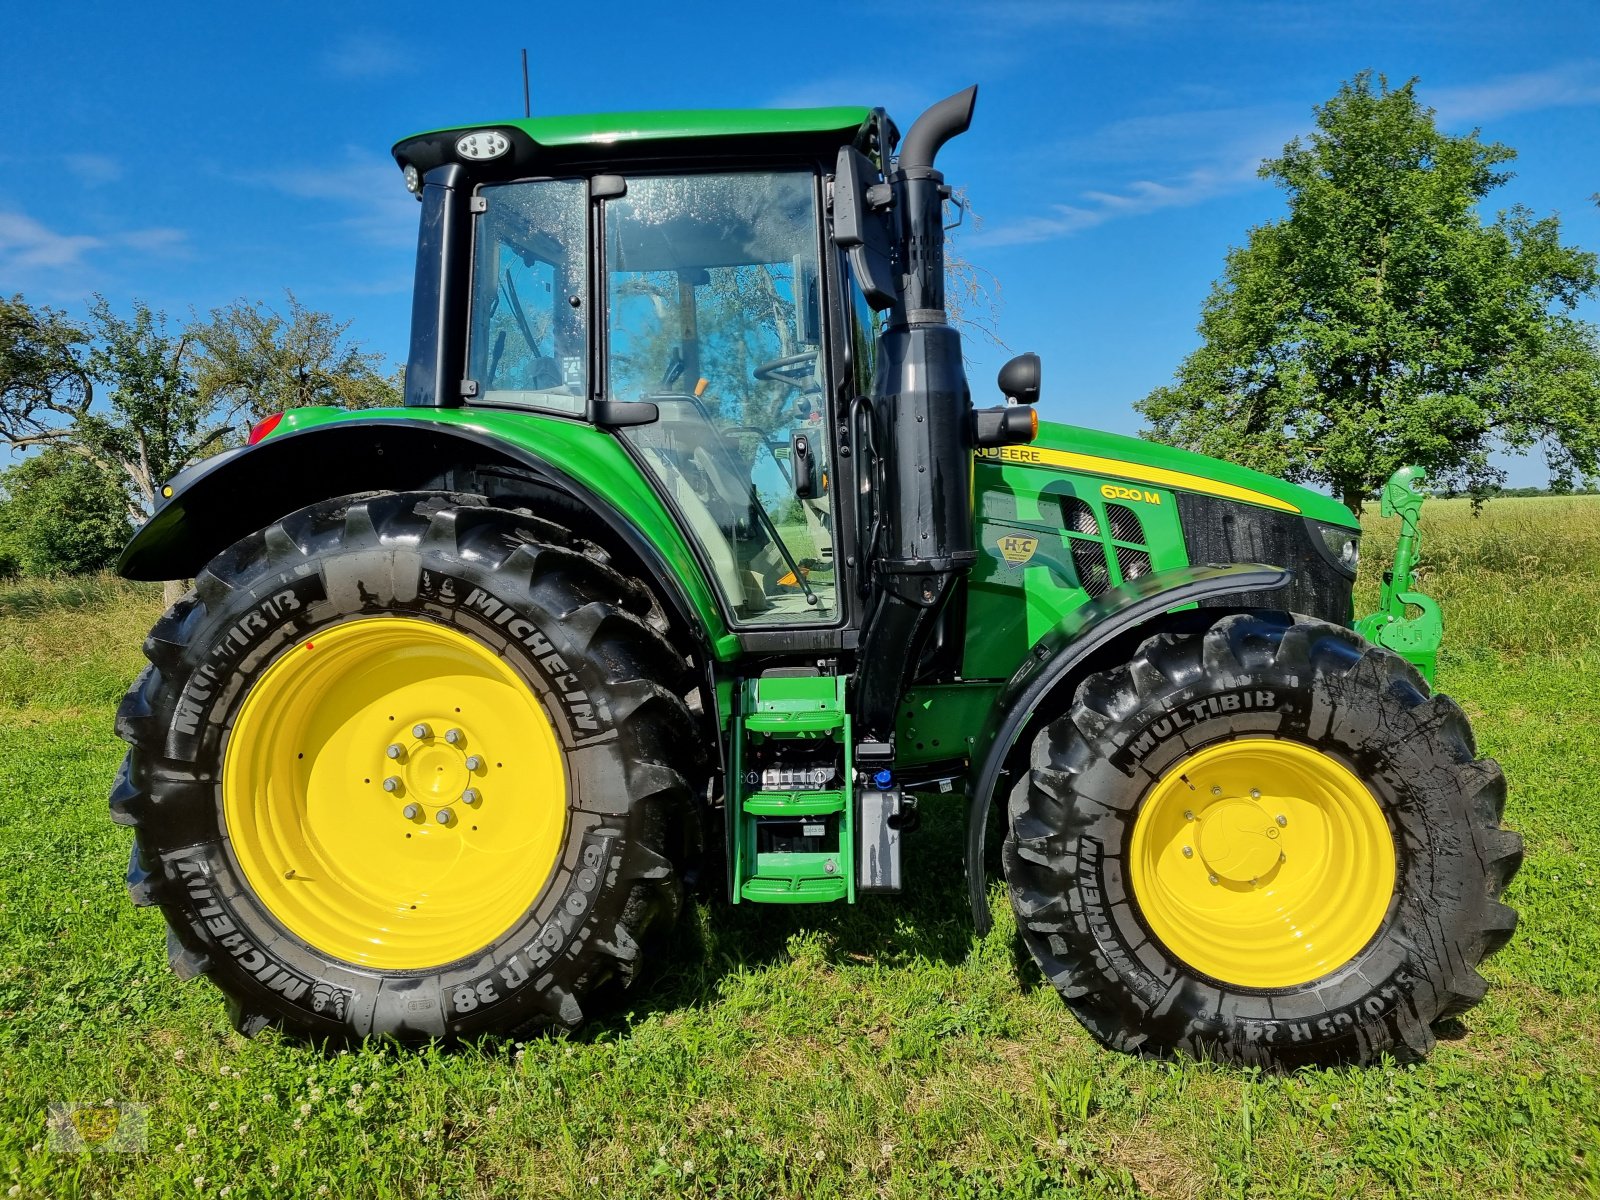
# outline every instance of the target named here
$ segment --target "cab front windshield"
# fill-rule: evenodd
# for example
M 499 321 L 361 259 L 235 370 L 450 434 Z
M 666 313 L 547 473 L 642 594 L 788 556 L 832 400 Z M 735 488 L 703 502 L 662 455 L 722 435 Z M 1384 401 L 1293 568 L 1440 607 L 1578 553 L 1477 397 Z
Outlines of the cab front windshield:
M 815 179 L 807 172 L 766 171 L 629 178 L 626 195 L 603 204 L 607 321 L 606 390 L 613 401 L 648 401 L 658 406 L 659 420 L 623 430 L 702 551 L 736 620 L 742 624 L 828 623 L 836 617 L 826 395 L 823 371 Z

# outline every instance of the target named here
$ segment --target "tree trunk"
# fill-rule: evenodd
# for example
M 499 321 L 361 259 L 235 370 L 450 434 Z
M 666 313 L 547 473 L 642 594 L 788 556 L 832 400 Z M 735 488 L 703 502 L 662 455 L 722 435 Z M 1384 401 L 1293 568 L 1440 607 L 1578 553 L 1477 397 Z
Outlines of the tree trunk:
M 167 580 L 163 586 L 163 603 L 169 608 L 182 599 L 187 592 L 189 580 Z
M 1359 519 L 1362 513 L 1367 493 L 1366 488 L 1359 483 L 1346 483 L 1337 489 L 1345 506 Z

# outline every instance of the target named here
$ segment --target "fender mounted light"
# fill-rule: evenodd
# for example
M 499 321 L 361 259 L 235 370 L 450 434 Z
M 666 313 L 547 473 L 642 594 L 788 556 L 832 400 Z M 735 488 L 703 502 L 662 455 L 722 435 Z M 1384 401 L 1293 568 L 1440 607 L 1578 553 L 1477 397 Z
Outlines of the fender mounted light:
M 285 414 L 280 412 L 268 416 L 252 425 L 247 436 L 246 445 L 254 446 L 273 432 L 282 420 Z

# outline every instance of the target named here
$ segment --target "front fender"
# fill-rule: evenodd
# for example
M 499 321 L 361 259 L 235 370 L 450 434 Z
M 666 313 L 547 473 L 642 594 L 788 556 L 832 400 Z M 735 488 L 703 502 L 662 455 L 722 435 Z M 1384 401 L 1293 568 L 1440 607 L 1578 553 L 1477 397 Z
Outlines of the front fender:
M 361 492 L 429 489 L 456 468 L 512 468 L 583 504 L 635 553 L 652 583 L 690 628 L 703 636 L 716 659 L 728 658 L 738 650 L 696 557 L 662 503 L 615 439 L 592 426 L 507 412 L 419 409 L 358 413 L 291 409 L 278 432 L 255 445 L 226 451 L 187 468 L 165 486 L 157 509 L 124 550 L 116 569 L 128 579 L 157 580 L 194 577 L 221 549 L 286 515 L 318 501 Z
M 1073 680 L 1094 654 L 1118 638 L 1144 627 L 1159 625 L 1162 617 L 1181 606 L 1237 592 L 1273 591 L 1287 587 L 1294 575 L 1290 569 L 1262 564 L 1242 563 L 1182 567 L 1154 573 L 1125 583 L 1066 615 L 1055 628 L 1040 639 L 1001 690 L 979 745 L 987 748 L 977 776 L 970 778 L 965 862 L 973 917 L 980 935 L 989 932 L 991 921 L 985 893 L 984 836 L 990 807 L 1004 766 L 1042 704 L 1060 685 Z

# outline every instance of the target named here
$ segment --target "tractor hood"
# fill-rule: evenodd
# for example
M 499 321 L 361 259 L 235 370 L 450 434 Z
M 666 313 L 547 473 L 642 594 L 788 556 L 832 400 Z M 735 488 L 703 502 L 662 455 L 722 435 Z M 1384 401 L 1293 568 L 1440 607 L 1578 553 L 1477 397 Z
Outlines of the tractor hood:
M 1359 522 L 1341 503 L 1329 496 L 1223 460 L 1137 438 L 1041 420 L 1037 437 L 1032 443 L 978 451 L 981 460 L 1106 476 L 1137 484 L 1213 497 L 1303 516 L 1312 520 L 1358 530 Z

